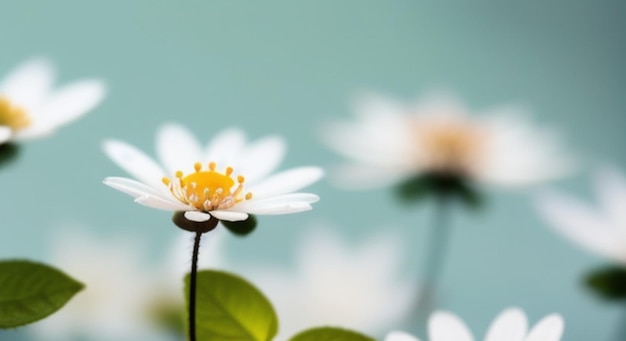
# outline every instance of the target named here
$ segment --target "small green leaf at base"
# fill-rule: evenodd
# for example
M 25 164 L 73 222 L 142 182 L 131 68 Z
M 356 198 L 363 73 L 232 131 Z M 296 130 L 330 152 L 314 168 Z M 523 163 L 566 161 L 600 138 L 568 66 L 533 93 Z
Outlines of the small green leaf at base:
M 592 291 L 606 299 L 613 300 L 621 300 L 626 299 L 626 268 L 615 266 L 608 266 L 593 271 L 589 274 L 587 276 L 585 280 L 588 287 L 592 289 Z
M 225 341 L 271 341 L 278 331 L 278 318 L 270 302 L 260 291 L 247 281 L 235 275 L 220 271 L 204 270 L 198 272 L 197 281 L 196 314 L 196 334 L 198 340 Z M 190 277 L 188 274 L 185 278 L 185 295 L 188 307 L 188 297 Z
M 45 264 L 22 260 L 12 260 L 10 261 L 0 261 L 0 328 L 12 328 L 28 324 L 44 318 L 61 308 L 78 292 L 85 286 L 58 270 Z
M 253 215 L 249 215 L 248 219 L 241 221 L 232 222 L 230 221 L 221 221 L 222 225 L 235 235 L 240 236 L 245 236 L 249 234 L 254 231 L 257 225 L 257 218 Z
M 376 341 L 372 338 L 350 330 L 333 327 L 319 327 L 306 330 L 299 333 L 292 337 L 289 341 Z

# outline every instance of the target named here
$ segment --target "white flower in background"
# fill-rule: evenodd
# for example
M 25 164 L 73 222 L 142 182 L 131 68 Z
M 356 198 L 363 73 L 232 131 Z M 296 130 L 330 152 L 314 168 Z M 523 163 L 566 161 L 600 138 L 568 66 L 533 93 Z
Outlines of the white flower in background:
M 571 170 L 573 162 L 562 153 L 559 143 L 552 132 L 530 126 L 521 111 L 514 108 L 503 108 L 486 111 L 474 116 L 470 114 L 466 107 L 451 97 L 435 96 L 428 97 L 412 105 L 399 104 L 393 100 L 375 96 L 368 96 L 359 101 L 355 109 L 356 120 L 335 122 L 326 127 L 323 133 L 324 142 L 339 153 L 351 158 L 354 162 L 339 167 L 336 174 L 339 184 L 345 187 L 362 188 L 384 187 L 424 174 L 437 174 L 452 175 L 475 181 L 501 186 L 523 186 L 563 176 Z
M 243 267 L 239 264 L 231 264 L 230 268 L 235 268 L 261 290 L 273 304 L 279 317 L 280 324 L 278 340 L 284 340 L 305 329 L 322 326 L 336 326 L 373 334 L 388 330 L 391 325 L 404 318 L 416 301 L 415 296 L 414 284 L 400 279 L 402 256 L 402 245 L 400 240 L 391 235 L 382 233 L 372 236 L 357 246 L 352 246 L 331 230 L 316 228 L 304 234 L 296 250 L 295 261 L 295 270 L 291 271 L 256 264 L 252 267 Z
M 88 235 L 78 230 L 59 234 L 53 243 L 50 259 L 52 264 L 85 284 L 86 288 L 69 301 L 61 310 L 32 326 L 32 330 L 42 339 L 49 340 L 131 341 L 142 340 L 161 340 L 146 315 L 146 304 L 153 286 L 150 273 L 143 261 L 146 257 L 146 250 L 142 249 L 141 239 L 134 239 L 127 236 L 115 239 Z
M 55 70 L 49 61 L 45 59 L 33 59 L 25 62 L 12 71 L 0 84 L 0 143 L 10 140 L 18 141 L 46 136 L 52 133 L 60 127 L 80 117 L 97 106 L 104 97 L 106 92 L 106 86 L 99 80 L 92 79 L 76 81 L 57 89 L 53 89 Z M 7 137 L 7 128 L 12 133 Z
M 554 191 L 544 191 L 539 194 L 536 201 L 538 210 L 552 228 L 567 238 L 592 252 L 622 264 L 626 264 L 626 177 L 616 169 L 609 167 L 605 167 L 596 171 L 593 181 L 595 193 L 598 199 L 598 206 L 594 207 L 574 197 Z
M 134 197 L 137 203 L 153 208 L 174 211 L 184 211 L 187 219 L 199 222 L 208 221 L 212 216 L 220 220 L 239 221 L 247 219 L 248 214 L 284 214 L 311 210 L 311 204 L 319 200 L 317 195 L 306 193 L 293 193 L 319 180 L 323 173 L 319 167 L 299 167 L 270 176 L 282 160 L 286 149 L 284 141 L 276 136 L 267 137 L 248 144 L 244 133 L 237 129 L 228 129 L 218 133 L 204 149 L 195 137 L 184 127 L 173 124 L 166 124 L 157 133 L 157 154 L 164 167 L 137 149 L 121 141 L 111 140 L 105 142 L 104 151 L 118 165 L 138 180 L 118 177 L 106 177 L 105 184 Z
M 561 316 L 557 314 L 552 314 L 547 316 L 542 319 L 533 327 L 529 331 L 527 318 L 525 314 L 521 309 L 515 308 L 509 308 L 500 313 L 491 324 L 484 338 L 484 341 L 560 341 L 564 327 L 564 322 Z M 471 341 L 475 340 L 471 332 L 464 322 L 455 315 L 450 312 L 439 311 L 432 314 L 428 322 L 428 333 L 430 341 Z M 389 333 L 386 337 L 384 341 L 418 341 L 420 340 L 407 333 L 397 331 Z

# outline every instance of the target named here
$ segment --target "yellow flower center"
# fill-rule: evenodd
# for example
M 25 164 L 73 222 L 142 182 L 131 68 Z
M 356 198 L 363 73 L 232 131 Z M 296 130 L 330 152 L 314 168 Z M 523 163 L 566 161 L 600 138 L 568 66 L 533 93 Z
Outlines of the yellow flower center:
M 19 107 L 11 103 L 8 98 L 0 95 L 0 126 L 6 126 L 10 127 L 13 131 L 17 131 L 23 129 L 27 127 L 32 123 L 25 111 Z
M 243 194 L 244 177 L 240 175 L 236 177 L 236 182 L 232 175 L 233 171 L 233 167 L 227 167 L 224 173 L 216 171 L 216 163 L 211 161 L 208 165 L 208 170 L 202 170 L 202 164 L 198 162 L 194 166 L 195 172 L 190 174 L 186 175 L 181 171 L 177 171 L 173 180 L 165 176 L 162 180 L 176 198 L 182 202 L 202 211 L 207 211 L 230 208 L 244 200 L 250 200 L 252 197 L 252 193 Z
M 478 127 L 467 122 L 437 122 L 432 124 L 416 125 L 417 133 L 418 143 L 422 150 L 421 155 L 421 163 L 426 165 L 426 167 L 433 171 L 445 172 L 466 175 L 473 173 L 480 164 L 483 153 L 486 136 L 485 132 Z

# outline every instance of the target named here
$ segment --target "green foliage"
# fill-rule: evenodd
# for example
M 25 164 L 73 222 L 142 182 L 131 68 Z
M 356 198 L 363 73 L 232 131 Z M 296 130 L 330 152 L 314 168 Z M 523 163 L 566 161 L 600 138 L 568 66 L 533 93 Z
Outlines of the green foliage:
M 7 143 L 1 144 L 0 142 L 0 168 L 9 164 L 16 159 L 19 155 L 20 150 L 20 146 L 16 144 L 12 143 Z
M 275 336 L 278 330 L 278 320 L 272 305 L 260 291 L 247 281 L 235 275 L 219 271 L 205 270 L 198 272 L 197 281 L 196 324 L 196 333 L 198 340 L 225 341 L 269 341 Z M 185 279 L 185 296 L 188 301 L 190 277 L 188 274 Z
M 609 300 L 621 300 L 626 298 L 626 268 L 615 266 L 609 266 L 592 271 L 586 278 L 586 284 L 597 294 Z
M 0 261 L 0 328 L 13 328 L 40 320 L 53 313 L 66 304 L 71 297 L 84 288 L 82 284 L 56 269 L 43 264 L 22 260 Z
M 344 329 L 332 327 L 320 327 L 306 330 L 295 335 L 288 341 L 375 341 L 374 339 L 356 332 Z
M 459 200 L 469 208 L 476 209 L 481 208 L 484 203 L 483 198 L 479 191 L 472 186 L 471 183 L 461 176 L 450 174 L 444 174 L 430 173 L 411 178 L 399 184 L 396 189 L 397 196 L 403 201 L 410 203 L 430 198 L 434 198 L 444 196 Z
M 254 231 L 257 225 L 257 218 L 253 215 L 249 215 L 248 219 L 241 221 L 232 222 L 230 221 L 221 221 L 222 225 L 235 235 L 240 236 L 245 236 L 249 234 Z

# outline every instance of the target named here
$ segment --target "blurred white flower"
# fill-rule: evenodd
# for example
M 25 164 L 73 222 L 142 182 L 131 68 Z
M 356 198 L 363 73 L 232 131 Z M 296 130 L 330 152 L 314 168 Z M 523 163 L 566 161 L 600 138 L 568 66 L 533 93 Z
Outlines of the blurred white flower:
M 58 128 L 80 117 L 97 106 L 104 97 L 106 92 L 106 88 L 102 81 L 94 79 L 76 81 L 57 89 L 53 89 L 55 71 L 50 61 L 43 59 L 31 59 L 18 66 L 0 83 L 0 143 L 5 142 L 11 139 L 16 141 L 41 137 L 51 134 Z M 11 135 L 7 137 L 6 129 L 10 129 Z
M 593 179 L 594 188 L 598 201 L 597 207 L 593 207 L 574 197 L 554 191 L 543 191 L 537 196 L 536 205 L 540 213 L 553 229 L 572 241 L 592 252 L 622 264 L 626 264 L 626 178 L 617 169 L 605 166 L 595 172 Z
M 564 322 L 561 316 L 557 314 L 552 314 L 547 316 L 542 319 L 533 327 L 529 331 L 527 318 L 524 312 L 518 308 L 509 308 L 500 313 L 491 324 L 484 338 L 485 341 L 560 341 L 564 327 Z M 439 311 L 432 314 L 428 322 L 428 333 L 430 341 L 473 341 L 474 338 L 471 332 L 464 322 L 455 315 L 449 312 Z M 408 333 L 396 331 L 390 333 L 386 336 L 385 341 L 420 341 Z
M 146 315 L 146 307 L 148 296 L 152 286 L 150 273 L 143 261 L 145 254 L 139 239 L 128 238 L 108 239 L 88 235 L 77 230 L 60 234 L 53 242 L 51 258 L 51 263 L 78 280 L 86 284 L 86 288 L 69 301 L 62 309 L 40 322 L 33 324 L 32 329 L 41 339 L 50 340 L 130 341 L 143 340 L 160 340 Z
M 267 137 L 248 144 L 244 133 L 237 129 L 226 129 L 215 136 L 205 148 L 187 129 L 179 125 L 166 124 L 157 133 L 157 153 L 164 168 L 142 152 L 123 142 L 115 140 L 105 141 L 104 148 L 106 154 L 120 167 L 140 181 L 118 177 L 106 177 L 105 184 L 134 197 L 137 203 L 153 208 L 174 211 L 184 211 L 187 219 L 199 222 L 208 221 L 212 216 L 220 220 L 239 221 L 247 219 L 248 214 L 284 214 L 311 210 L 310 204 L 319 200 L 317 195 L 306 193 L 293 193 L 313 183 L 321 178 L 323 171 L 317 167 L 299 167 L 270 176 L 283 159 L 286 147 L 283 139 L 275 136 Z
M 323 131 L 323 139 L 331 148 L 355 161 L 337 168 L 336 179 L 340 186 L 358 188 L 372 188 L 388 186 L 424 174 L 443 174 L 500 186 L 523 186 L 563 176 L 570 171 L 573 165 L 572 160 L 561 152 L 561 148 L 553 132 L 531 126 L 524 118 L 524 114 L 516 108 L 502 108 L 487 111 L 472 117 L 467 108 L 452 97 L 440 96 L 427 97 L 411 105 L 401 104 L 391 99 L 370 95 L 358 101 L 355 110 L 356 120 L 333 122 Z
M 4 143 L 10 139 L 11 137 L 11 129 L 8 127 L 4 126 L 0 126 L 0 144 Z
M 294 272 L 260 265 L 243 269 L 239 266 L 234 266 L 265 294 L 273 304 L 279 317 L 280 324 L 278 340 L 284 340 L 305 329 L 322 326 L 336 326 L 373 334 L 382 332 L 405 317 L 416 301 L 414 285 L 400 278 L 403 249 L 400 240 L 391 235 L 380 233 L 370 237 L 357 247 L 352 246 L 331 230 L 316 228 L 305 234 L 298 246 L 295 257 L 295 268 Z

